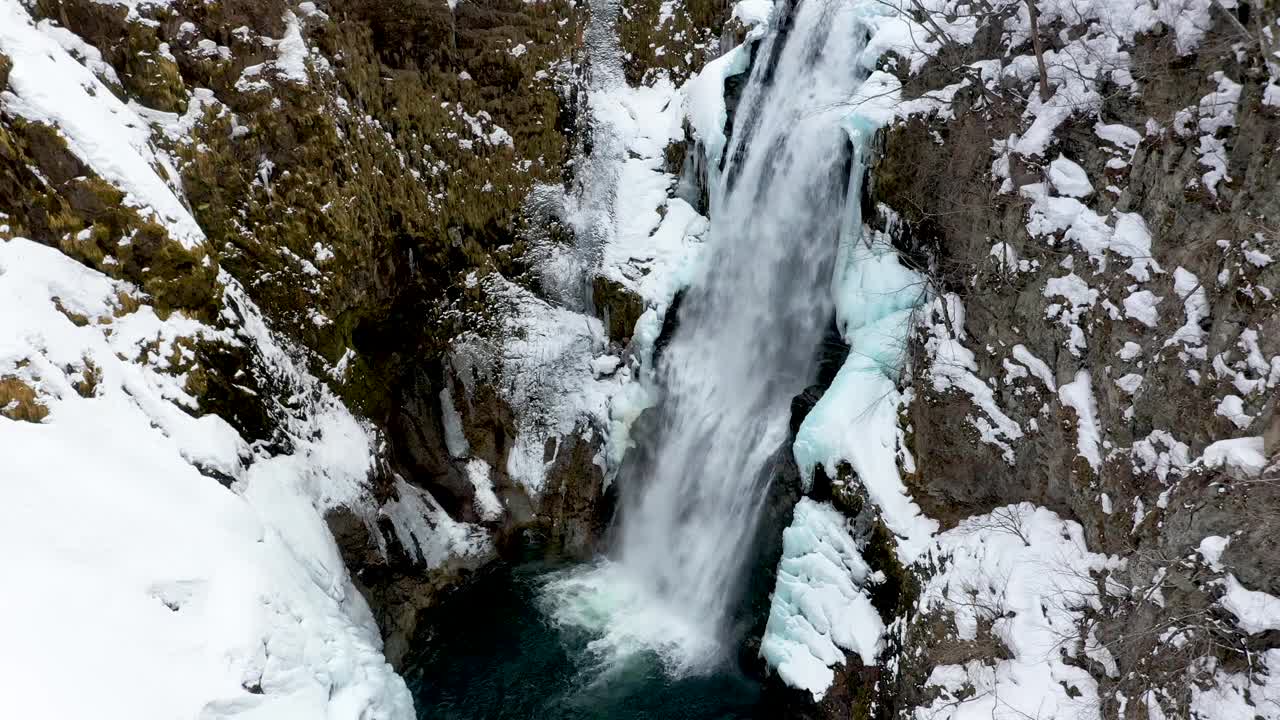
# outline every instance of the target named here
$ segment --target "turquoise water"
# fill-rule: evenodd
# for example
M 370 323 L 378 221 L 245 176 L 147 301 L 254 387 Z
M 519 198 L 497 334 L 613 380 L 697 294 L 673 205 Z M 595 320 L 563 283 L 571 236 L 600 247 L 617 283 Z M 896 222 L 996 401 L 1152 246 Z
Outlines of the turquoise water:
M 422 720 L 491 720 L 506 719 L 579 720 L 601 718 L 624 720 L 732 720 L 757 717 L 762 695 L 759 684 L 735 667 L 725 666 L 709 674 L 678 679 L 667 676 L 655 656 L 641 654 L 602 675 L 587 646 L 591 638 L 580 632 L 554 627 L 537 607 L 539 591 L 547 574 L 567 567 L 542 561 L 524 564 L 495 567 L 462 587 L 424 618 L 422 626 L 430 628 L 418 641 L 418 651 L 408 662 L 404 673 Z

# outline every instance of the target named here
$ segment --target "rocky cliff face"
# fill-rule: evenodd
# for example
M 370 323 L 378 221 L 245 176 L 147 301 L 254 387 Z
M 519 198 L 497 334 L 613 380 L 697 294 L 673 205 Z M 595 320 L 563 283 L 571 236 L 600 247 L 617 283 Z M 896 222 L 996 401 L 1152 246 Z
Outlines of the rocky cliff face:
M 1275 595 L 1276 445 L 1273 434 L 1280 355 L 1277 330 L 1277 148 L 1280 143 L 1274 8 L 1217 5 L 1198 15 L 1157 3 L 1160 19 L 1140 17 L 1143 7 L 1039 5 L 1038 31 L 1021 3 L 989 8 L 968 19 L 949 6 L 917 5 L 915 45 L 890 52 L 869 82 L 900 86 L 903 103 L 884 132 L 863 203 L 910 263 L 928 273 L 930 298 L 908 347 L 910 399 L 903 408 L 905 489 L 943 533 L 933 552 L 911 569 L 913 589 L 883 619 L 898 623 L 885 656 L 891 677 L 849 675 L 853 696 L 879 687 L 873 713 L 954 717 L 977 710 L 1042 716 L 1219 717 L 1222 702 L 1250 716 L 1271 717 L 1276 669 L 1257 659 L 1275 657 L 1274 618 L 1261 623 L 1253 612 L 1270 601 L 1239 588 Z M 1064 563 L 1069 547 L 1043 553 L 1034 506 L 1050 509 L 1097 558 Z M 1032 648 L 1062 660 L 1059 687 L 1037 689 L 1029 672 Z M 1041 91 L 1030 35 L 1044 42 L 1048 85 Z M 1000 545 L 1010 536 L 1025 555 L 1017 559 Z M 1037 591 L 1032 574 L 1060 577 Z M 1047 634 L 1041 645 L 1029 639 L 1039 623 Z M 834 706 L 831 716 L 844 716 L 857 702 Z

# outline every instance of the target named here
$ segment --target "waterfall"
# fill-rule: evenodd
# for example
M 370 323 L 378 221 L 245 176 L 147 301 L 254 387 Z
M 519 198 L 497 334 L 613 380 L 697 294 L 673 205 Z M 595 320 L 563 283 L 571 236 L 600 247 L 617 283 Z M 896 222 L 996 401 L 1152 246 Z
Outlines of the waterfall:
M 597 632 L 594 649 L 607 658 L 646 649 L 661 654 L 670 673 L 698 671 L 722 656 L 771 478 L 771 460 L 787 441 L 790 403 L 816 376 L 816 350 L 833 312 L 832 273 L 849 206 L 859 201 L 849 197 L 850 141 L 843 122 L 850 113 L 849 101 L 866 75 L 858 61 L 867 37 L 852 2 L 801 0 L 796 8 L 775 13 L 774 27 L 762 41 L 739 107 L 722 169 L 711 183 L 711 234 L 703 273 L 691 284 L 681 305 L 678 325 L 661 358 L 658 374 L 663 393 L 647 452 L 634 455 L 620 471 L 620 516 L 611 559 L 555 579 L 548 588 L 548 609 L 559 622 Z

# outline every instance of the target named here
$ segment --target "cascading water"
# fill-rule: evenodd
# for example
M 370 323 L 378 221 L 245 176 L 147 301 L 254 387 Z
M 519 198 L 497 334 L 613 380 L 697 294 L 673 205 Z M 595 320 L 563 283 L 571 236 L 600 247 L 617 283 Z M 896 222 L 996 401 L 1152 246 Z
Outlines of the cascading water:
M 788 438 L 789 405 L 816 374 L 815 351 L 832 314 L 831 277 L 847 203 L 849 137 L 842 125 L 850 100 L 865 76 L 858 62 L 867 37 L 852 2 L 801 0 L 795 9 L 774 13 L 779 19 L 762 43 L 742 99 L 723 171 L 711 180 L 711 234 L 703 274 L 690 286 L 681 307 L 678 327 L 662 354 L 658 375 L 663 394 L 649 451 L 621 469 L 622 504 L 612 559 L 556 577 L 546 588 L 546 608 L 560 624 L 587 628 L 598 636 L 590 647 L 607 662 L 645 649 L 660 653 L 669 672 L 676 675 L 709 667 L 722 655 L 770 480 L 769 461 Z

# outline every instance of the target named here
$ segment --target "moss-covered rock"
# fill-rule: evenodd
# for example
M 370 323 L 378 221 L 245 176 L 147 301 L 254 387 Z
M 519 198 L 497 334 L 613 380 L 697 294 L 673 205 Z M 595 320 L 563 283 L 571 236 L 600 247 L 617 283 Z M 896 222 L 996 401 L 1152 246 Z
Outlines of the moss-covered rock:
M 95 396 L 101 379 L 99 366 L 86 356 L 81 367 L 78 372 L 78 377 L 74 377 L 72 383 L 73 387 L 80 396 L 87 398 Z
M 47 406 L 41 402 L 35 389 L 26 380 L 15 376 L 7 375 L 0 377 L 0 414 L 12 420 L 37 423 L 43 420 L 49 413 Z
M 104 60 L 113 67 L 123 87 L 113 89 L 150 107 L 171 112 L 181 112 L 186 107 L 187 91 L 175 60 L 159 36 L 160 20 L 151 18 L 144 22 L 126 6 L 74 0 L 39 0 L 36 9 L 37 14 L 52 19 L 79 35 L 101 52 Z M 151 8 L 149 12 L 160 13 L 161 20 L 165 17 L 163 8 Z
M 182 309 L 207 319 L 215 316 L 220 296 L 216 281 L 217 265 L 203 247 L 187 248 L 169 236 L 166 229 L 123 203 L 125 193 L 98 177 L 73 154 L 57 131 L 46 124 L 6 118 L 0 121 L 0 204 L 11 210 L 7 222 L 13 235 L 23 235 L 58 248 L 77 260 L 108 275 L 135 283 L 146 291 L 159 311 Z
M 717 31 L 727 18 L 731 4 L 725 0 L 676 0 L 670 3 L 659 0 L 624 0 L 621 4 L 618 21 L 618 36 L 624 59 L 624 71 L 627 81 L 634 85 L 649 83 L 663 73 L 679 84 L 696 72 L 708 61 L 718 56 L 721 44 Z
M 642 299 L 635 293 L 616 281 L 602 275 L 596 275 L 592 282 L 592 297 L 597 316 L 606 324 L 606 329 L 610 339 L 624 344 L 629 342 L 634 328 L 645 308 Z

